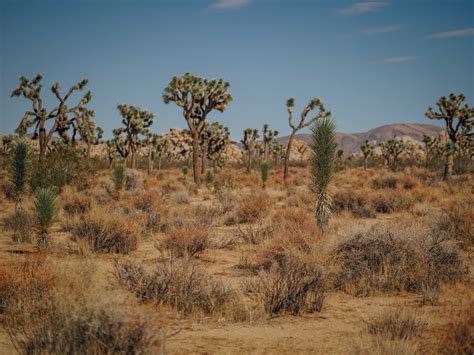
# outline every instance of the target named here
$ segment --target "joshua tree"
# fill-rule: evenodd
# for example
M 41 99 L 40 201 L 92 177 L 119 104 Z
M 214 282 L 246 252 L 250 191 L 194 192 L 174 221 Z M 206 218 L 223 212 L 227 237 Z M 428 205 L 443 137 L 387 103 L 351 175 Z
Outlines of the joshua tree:
M 117 106 L 117 107 L 122 117 L 122 124 L 126 127 L 121 127 L 113 130 L 113 134 L 117 138 L 116 143 L 117 143 L 116 147 L 123 158 L 127 158 L 129 154 L 131 157 L 131 166 L 134 170 L 137 166 L 137 154 L 139 149 L 142 145 L 142 137 L 146 137 L 149 132 L 148 128 L 152 125 L 154 118 L 153 114 L 136 106 L 121 104 Z M 123 134 L 125 138 L 121 138 Z
M 280 164 L 281 160 L 285 158 L 286 154 L 286 149 L 284 145 L 280 143 L 275 141 L 270 146 L 270 151 L 274 161 L 274 165 L 278 167 Z
M 266 186 L 266 182 L 268 179 L 269 172 L 269 168 L 270 166 L 268 161 L 266 160 L 264 160 L 261 165 L 261 175 L 262 185 L 264 189 Z
M 168 155 L 169 151 L 170 144 L 169 141 L 166 136 L 159 136 L 154 144 L 154 153 L 155 155 L 158 159 L 158 170 L 161 170 L 162 160 L 164 156 Z
M 407 145 L 401 139 L 397 139 L 393 138 L 384 143 L 383 142 L 379 144 L 381 151 L 382 156 L 384 160 L 385 165 L 390 167 L 391 169 L 395 169 L 397 165 L 398 161 L 400 155 L 407 150 Z
M 368 140 L 366 140 L 360 147 L 361 150 L 364 158 L 364 169 L 367 169 L 368 158 L 373 154 L 373 149 L 374 147 L 370 144 Z
M 278 131 L 274 130 L 269 130 L 268 128 L 268 124 L 264 124 L 263 129 L 263 138 L 262 136 L 263 141 L 264 149 L 263 147 L 264 153 L 264 160 L 267 161 L 268 159 L 268 147 L 271 142 L 276 138 L 279 133 Z
M 105 144 L 107 154 L 108 164 L 109 169 L 112 168 L 113 161 L 116 160 L 114 159 L 120 156 L 119 150 L 118 152 L 117 147 L 117 141 L 114 139 L 110 140 L 106 140 Z
M 32 105 L 32 111 L 26 111 L 16 131 L 20 136 L 25 135 L 30 127 L 34 126 L 33 139 L 39 139 L 39 160 L 42 161 L 54 134 L 58 133 L 61 138 L 66 142 L 75 141 L 76 135 L 80 122 L 91 119 L 94 115 L 94 112 L 85 106 L 90 102 L 92 95 L 89 90 L 75 105 L 67 105 L 68 101 L 73 93 L 80 91 L 89 83 L 86 78 L 70 88 L 64 96 L 60 92 L 60 87 L 59 83 L 54 83 L 50 89 L 59 102 L 57 106 L 50 111 L 45 108 L 41 94 L 42 87 L 41 82 L 43 78 L 43 74 L 37 74 L 31 81 L 24 76 L 20 77 L 20 85 L 12 92 L 11 97 L 17 97 L 22 96 L 31 101 Z M 47 133 L 46 123 L 49 119 L 53 121 Z M 71 129 L 72 137 L 70 138 L 68 133 Z
M 292 145 L 294 137 L 298 130 L 305 128 L 312 124 L 317 120 L 325 117 L 330 115 L 330 112 L 325 110 L 324 104 L 319 98 L 315 98 L 311 100 L 301 113 L 299 125 L 295 125 L 293 122 L 293 110 L 295 99 L 292 97 L 287 100 L 287 109 L 289 116 L 289 125 L 292 130 L 288 143 L 286 153 L 285 159 L 284 174 L 284 181 L 286 182 L 288 178 L 289 172 L 289 162 L 291 150 Z M 315 109 L 319 109 L 318 113 L 307 121 L 306 120 L 307 114 Z
M 242 145 L 243 143 L 244 148 L 247 152 L 248 157 L 247 160 L 247 172 L 249 172 L 250 173 L 252 165 L 252 160 L 254 153 L 256 141 L 259 137 L 259 130 L 255 129 L 248 128 L 244 130 L 244 134 L 243 138 L 241 141 Z
M 220 79 L 204 79 L 186 72 L 185 74 L 179 77 L 173 77 L 169 84 L 163 91 L 163 100 L 165 104 L 172 102 L 183 109 L 183 115 L 190 130 L 193 141 L 193 168 L 194 182 L 199 186 L 201 181 L 200 176 L 200 145 L 201 135 L 205 127 L 205 121 L 209 113 L 213 110 L 223 112 L 232 99 L 231 94 L 227 92 L 230 84 Z
M 335 125 L 332 119 L 326 116 L 322 119 L 315 122 L 311 128 L 312 132 L 312 149 L 315 153 L 312 160 L 312 167 L 313 187 L 318 196 L 318 200 L 316 208 L 316 217 L 320 228 L 324 231 L 328 224 L 332 212 L 331 199 L 329 191 L 329 186 L 334 175 L 335 171 L 337 144 L 335 138 Z
M 214 171 L 221 159 L 221 155 L 231 140 L 229 138 L 230 134 L 228 128 L 217 122 L 213 122 L 213 123 L 209 125 L 207 124 L 201 136 L 202 158 L 202 163 L 201 170 L 206 171 L 202 169 L 207 169 L 207 160 L 211 160 L 213 165 Z
M 77 129 L 81 137 L 81 140 L 85 142 L 87 146 L 86 154 L 89 159 L 91 151 L 91 146 L 99 144 L 104 132 L 102 128 L 95 125 L 93 121 L 89 119 L 79 120 L 78 124 Z
M 472 137 L 472 132 L 474 112 L 474 107 L 470 107 L 466 104 L 462 105 L 465 100 L 464 94 L 455 95 L 454 93 L 451 93 L 448 98 L 443 96 L 438 100 L 437 105 L 440 111 L 438 112 L 433 111 L 432 107 L 429 107 L 425 114 L 430 119 L 444 120 L 446 124 L 446 130 L 449 140 L 446 149 L 446 160 L 444 174 L 444 179 L 449 180 L 452 175 L 454 160 L 454 153 L 458 147 L 458 144 L 460 137 L 465 136 Z
M 28 147 L 27 143 L 23 141 L 19 141 L 14 145 L 13 150 L 13 154 L 11 158 L 10 169 L 10 181 L 13 186 L 13 190 L 17 208 L 21 206 L 21 198 L 25 191 L 28 177 L 28 170 L 29 165 L 28 152 Z
M 48 229 L 50 228 L 54 221 L 56 213 L 56 193 L 54 189 L 50 188 L 39 188 L 36 192 L 34 204 L 35 208 L 37 222 L 38 238 L 38 247 L 43 248 L 48 247 L 49 243 Z

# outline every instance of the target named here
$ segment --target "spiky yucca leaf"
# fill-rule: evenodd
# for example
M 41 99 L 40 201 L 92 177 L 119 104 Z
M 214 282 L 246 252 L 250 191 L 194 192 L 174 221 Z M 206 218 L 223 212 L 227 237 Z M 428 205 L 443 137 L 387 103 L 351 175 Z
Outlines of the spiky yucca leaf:
M 28 147 L 27 143 L 23 141 L 20 141 L 14 145 L 10 166 L 10 180 L 13 185 L 14 189 L 15 197 L 18 202 L 21 198 L 21 196 L 25 191 L 28 175 Z
M 41 230 L 44 232 L 53 224 L 55 218 L 56 212 L 56 197 L 57 195 L 55 189 L 51 188 L 39 188 L 36 192 L 34 204 L 35 208 L 37 222 Z
M 318 196 L 318 200 L 316 210 L 316 215 L 319 226 L 323 231 L 328 225 L 332 210 L 331 205 L 331 200 L 329 192 L 329 186 L 335 173 L 335 169 L 337 150 L 337 145 L 335 137 L 335 125 L 333 121 L 330 117 L 325 117 L 315 121 L 311 129 L 312 131 L 312 142 L 311 146 L 315 154 L 312 161 L 312 169 L 313 187 Z
M 268 179 L 269 174 L 269 170 L 270 166 L 268 161 L 265 160 L 261 165 L 261 178 L 263 186 L 264 187 L 266 186 L 266 182 Z
M 124 165 L 122 164 L 117 164 L 114 169 L 114 180 L 116 193 L 122 191 L 124 186 L 126 174 L 126 169 Z

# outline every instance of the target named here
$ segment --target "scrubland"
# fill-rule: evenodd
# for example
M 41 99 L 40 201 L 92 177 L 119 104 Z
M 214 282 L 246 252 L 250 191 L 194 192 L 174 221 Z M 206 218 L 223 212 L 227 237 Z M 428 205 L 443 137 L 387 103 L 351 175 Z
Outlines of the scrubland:
M 198 189 L 190 176 L 177 169 L 155 171 L 150 175 L 138 170 L 127 170 L 124 192 L 118 197 L 114 192 L 113 171 L 104 169 L 97 172 L 93 178 L 63 187 L 59 193 L 57 217 L 49 233 L 49 247 L 45 250 L 36 248 L 36 227 L 31 196 L 24 199 L 20 210 L 10 198 L 4 177 L 0 209 L 0 349 L 2 354 L 19 353 L 93 354 L 100 353 L 298 353 L 377 354 L 471 354 L 474 350 L 473 252 L 474 182 L 471 174 L 456 175 L 448 184 L 438 174 L 415 166 L 395 173 L 379 168 L 347 168 L 337 173 L 331 186 L 334 215 L 323 234 L 315 223 L 315 201 L 308 167 L 293 167 L 286 187 L 282 182 L 282 169 L 272 169 L 264 190 L 258 174 L 230 168 L 217 171 L 214 179 Z

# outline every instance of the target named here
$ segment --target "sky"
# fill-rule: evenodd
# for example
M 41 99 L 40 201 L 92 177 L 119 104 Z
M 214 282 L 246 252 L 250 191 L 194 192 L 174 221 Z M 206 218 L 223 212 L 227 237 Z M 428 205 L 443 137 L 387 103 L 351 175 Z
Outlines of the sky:
M 362 132 L 385 124 L 398 123 L 439 123 L 425 119 L 424 112 L 442 96 L 453 92 L 466 94 L 469 105 L 474 105 L 474 0 L 382 0 L 361 2 L 341 0 L 28 0 L 0 0 L 0 133 L 12 133 L 26 110 L 31 108 L 30 102 L 23 98 L 10 98 L 11 91 L 17 87 L 20 74 L 32 77 L 37 73 L 43 73 L 45 104 L 49 110 L 56 104 L 49 89 L 52 83 L 60 81 L 63 91 L 83 78 L 90 80 L 88 87 L 94 95 L 89 107 L 96 112 L 96 121 L 110 138 L 112 129 L 120 126 L 121 118 L 115 106 L 120 103 L 137 105 L 154 113 L 156 118 L 151 130 L 155 132 L 166 132 L 170 127 L 186 127 L 181 110 L 172 103 L 165 105 L 161 99 L 162 92 L 173 76 L 188 72 L 208 78 L 221 78 L 231 83 L 230 90 L 234 99 L 223 113 L 213 111 L 208 117 L 209 122 L 220 121 L 230 128 L 232 137 L 238 139 L 246 127 L 261 128 L 265 122 L 285 136 L 289 132 L 286 99 L 292 96 L 296 97 L 295 113 L 299 114 L 312 97 L 320 97 L 335 119 L 339 132 Z

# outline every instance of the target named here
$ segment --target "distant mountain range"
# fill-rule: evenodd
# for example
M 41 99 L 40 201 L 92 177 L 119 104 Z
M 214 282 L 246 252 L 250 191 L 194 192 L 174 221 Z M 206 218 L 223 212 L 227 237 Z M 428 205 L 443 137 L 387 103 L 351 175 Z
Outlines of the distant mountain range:
M 389 124 L 372 129 L 366 132 L 356 133 L 350 133 L 336 132 L 336 139 L 342 150 L 344 150 L 346 154 L 350 154 L 359 152 L 361 144 L 366 140 L 373 142 L 382 142 L 395 137 L 407 140 L 421 141 L 424 135 L 431 136 L 437 136 L 444 130 L 441 127 L 428 124 Z M 311 134 L 307 133 L 295 134 L 295 138 L 309 144 L 311 140 Z M 283 136 L 276 140 L 282 143 L 286 143 L 290 136 Z

